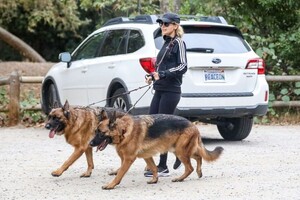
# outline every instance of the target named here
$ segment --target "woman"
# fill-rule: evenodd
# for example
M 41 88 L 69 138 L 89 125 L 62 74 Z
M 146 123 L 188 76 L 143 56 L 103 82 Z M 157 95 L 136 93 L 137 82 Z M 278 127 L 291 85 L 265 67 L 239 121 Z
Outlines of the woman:
M 157 56 L 156 67 L 156 71 L 150 75 L 146 77 L 146 83 L 151 84 L 154 80 L 153 86 L 155 93 L 151 102 L 150 107 L 149 114 L 174 114 L 176 107 L 180 100 L 181 96 L 181 92 L 182 76 L 187 70 L 186 48 L 185 44 L 182 39 L 183 33 L 183 29 L 180 25 L 180 18 L 177 14 L 171 13 L 166 13 L 161 18 L 157 20 L 161 29 L 163 38 L 165 42 L 163 46 Z M 158 176 L 162 177 L 165 176 L 169 176 L 169 171 L 167 165 L 167 153 L 160 155 L 160 161 L 158 165 Z M 176 169 L 180 166 L 181 162 L 177 158 L 174 164 L 173 168 Z M 146 171 L 144 175 L 147 177 L 149 177 L 153 175 L 151 171 Z

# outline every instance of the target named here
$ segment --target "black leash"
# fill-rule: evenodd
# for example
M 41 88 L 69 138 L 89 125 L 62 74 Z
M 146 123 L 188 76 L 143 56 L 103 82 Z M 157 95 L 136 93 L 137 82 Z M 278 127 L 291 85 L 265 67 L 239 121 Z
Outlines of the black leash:
M 144 95 L 148 92 L 152 85 L 148 85 L 149 87 L 148 88 L 142 95 L 135 103 L 135 104 L 132 105 L 131 108 L 130 107 L 126 113 L 126 115 L 132 110 Z M 144 85 L 143 87 L 145 87 Z
M 127 113 L 134 108 L 134 107 L 137 103 L 146 93 L 151 87 L 153 85 L 147 85 L 149 84 L 142 86 L 141 86 L 137 88 L 131 90 L 117 95 L 101 100 L 87 105 L 86 107 L 89 107 L 101 102 L 114 98 L 128 94 L 129 94 L 134 91 L 136 91 L 140 89 L 144 88 L 148 86 L 149 87 L 144 93 L 137 101 L 129 110 L 128 112 L 127 110 Z

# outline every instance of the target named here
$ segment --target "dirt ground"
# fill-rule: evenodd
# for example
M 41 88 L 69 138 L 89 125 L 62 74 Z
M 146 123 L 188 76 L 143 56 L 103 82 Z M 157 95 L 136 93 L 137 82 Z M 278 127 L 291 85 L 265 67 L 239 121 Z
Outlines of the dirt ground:
M 109 176 L 108 172 L 119 167 L 120 161 L 113 146 L 108 146 L 104 151 L 94 153 L 95 170 L 90 178 L 78 178 L 87 167 L 84 155 L 76 162 L 60 177 L 52 177 L 51 172 L 59 167 L 69 156 L 72 152 L 72 147 L 65 143 L 64 137 L 57 136 L 51 140 L 48 136 L 49 131 L 43 128 L 26 128 L 22 127 L 0 128 L 0 178 L 0 199 L 10 200 L 41 199 L 57 200 L 74 199 L 78 200 L 103 199 L 158 200 L 188 200 L 243 199 L 252 200 L 263 199 L 281 200 L 285 199 L 294 200 L 299 199 L 300 193 L 300 149 L 299 145 L 300 137 L 300 126 L 254 126 L 250 135 L 245 141 L 231 142 L 222 140 L 214 125 L 203 125 L 199 126 L 205 146 L 210 150 L 217 146 L 222 146 L 225 150 L 220 159 L 212 163 L 202 162 L 203 177 L 199 179 L 194 171 L 184 182 L 172 183 L 171 179 L 182 174 L 184 170 L 183 166 L 177 170 L 171 169 L 175 159 L 174 154 L 169 154 L 168 165 L 171 173 L 170 177 L 160 178 L 157 184 L 149 185 L 145 182 L 150 178 L 143 177 L 143 171 L 145 164 L 142 159 L 137 159 L 119 185 L 112 191 L 101 190 L 101 186 L 111 181 L 113 177 Z M 193 162 L 193 167 L 197 163 Z
M 0 77 L 6 77 L 10 75 L 13 71 L 18 71 L 19 74 L 25 76 L 42 76 L 46 75 L 46 74 L 52 65 L 54 65 L 54 63 L 42 63 L 22 62 L 0 62 Z
M 10 76 L 12 72 L 16 71 L 18 72 L 20 76 L 45 76 L 48 71 L 54 64 L 55 63 L 42 63 L 22 62 L 0 62 L 0 79 L 2 78 L 6 78 Z M 36 93 L 36 98 L 40 98 L 40 92 L 41 84 L 22 84 L 21 87 L 21 98 L 30 91 L 34 92 L 35 95 Z

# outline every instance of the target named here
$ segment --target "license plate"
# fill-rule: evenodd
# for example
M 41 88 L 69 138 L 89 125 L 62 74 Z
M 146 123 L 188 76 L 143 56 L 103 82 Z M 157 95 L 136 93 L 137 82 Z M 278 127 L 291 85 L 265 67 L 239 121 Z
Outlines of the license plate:
M 207 82 L 225 82 L 225 74 L 224 70 L 204 70 L 204 81 Z

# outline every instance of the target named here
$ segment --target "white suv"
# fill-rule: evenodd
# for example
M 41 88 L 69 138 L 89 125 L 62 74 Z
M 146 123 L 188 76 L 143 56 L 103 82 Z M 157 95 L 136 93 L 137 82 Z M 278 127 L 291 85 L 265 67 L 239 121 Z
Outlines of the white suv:
M 261 116 L 266 114 L 268 106 L 268 85 L 265 78 L 265 65 L 263 60 L 255 53 L 244 39 L 240 31 L 234 26 L 228 25 L 222 17 L 186 17 L 181 17 L 181 25 L 185 32 L 183 39 L 187 47 L 188 70 L 183 78 L 182 91 L 182 97 L 177 107 L 175 114 L 183 116 L 193 121 L 198 120 L 216 124 L 221 136 L 227 140 L 241 140 L 249 136 L 253 123 L 253 116 Z M 153 94 L 150 90 L 140 100 L 140 98 L 148 88 L 136 89 L 145 85 L 145 72 L 154 67 L 156 56 L 163 43 L 160 29 L 156 21 L 157 15 L 141 15 L 132 19 L 121 17 L 112 19 L 105 23 L 102 28 L 95 31 L 84 40 L 72 53 L 60 53 L 61 62 L 53 66 L 46 75 L 42 85 L 42 96 L 41 101 L 43 110 L 47 115 L 56 101 L 62 105 L 67 99 L 71 105 L 117 107 L 127 110 L 137 103 L 130 113 L 135 114 L 147 114 Z

